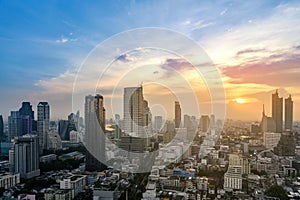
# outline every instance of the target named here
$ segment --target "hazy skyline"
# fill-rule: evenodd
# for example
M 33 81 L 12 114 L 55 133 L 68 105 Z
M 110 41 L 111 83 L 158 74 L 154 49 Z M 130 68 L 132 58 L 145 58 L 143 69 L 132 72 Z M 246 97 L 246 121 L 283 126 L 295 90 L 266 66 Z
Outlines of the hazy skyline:
M 266 115 L 271 116 L 271 95 L 279 87 L 279 96 L 286 98 L 291 93 L 294 103 L 294 120 L 300 120 L 299 110 L 300 106 L 300 64 L 300 1 L 256 1 L 248 2 L 240 1 L 219 1 L 215 2 L 181 1 L 175 4 L 169 1 L 133 1 L 129 3 L 121 2 L 79 2 L 75 4 L 65 1 L 52 1 L 44 4 L 31 1 L 27 2 L 17 1 L 0 3 L 0 44 L 1 66 L 0 83 L 1 97 L 0 112 L 6 121 L 10 111 L 19 109 L 22 101 L 30 101 L 36 113 L 36 106 L 39 101 L 48 101 L 51 108 L 51 117 L 55 119 L 64 118 L 72 111 L 72 98 L 73 82 L 79 67 L 89 53 L 95 46 L 114 35 L 133 28 L 152 27 L 159 27 L 177 31 L 189 37 L 198 43 L 206 52 L 221 74 L 226 93 L 227 113 L 227 118 L 247 120 L 261 120 L 262 104 L 265 104 Z M 164 74 L 159 74 L 171 80 L 175 74 L 163 67 L 167 65 L 178 66 L 183 74 L 188 74 L 186 63 L 174 55 L 151 52 L 149 58 L 138 51 L 120 57 L 119 65 L 128 59 L 141 66 L 157 65 Z M 147 100 L 147 89 L 144 96 Z M 211 114 L 206 112 L 201 114 Z

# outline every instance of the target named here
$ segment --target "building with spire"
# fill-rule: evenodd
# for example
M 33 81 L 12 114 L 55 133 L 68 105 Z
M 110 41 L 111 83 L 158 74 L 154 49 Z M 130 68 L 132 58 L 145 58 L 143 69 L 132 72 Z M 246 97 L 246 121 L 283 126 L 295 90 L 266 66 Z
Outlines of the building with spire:
M 265 110 L 264 105 L 263 103 L 262 119 L 260 124 L 261 128 L 261 132 L 263 133 L 268 132 L 276 132 L 276 126 L 274 121 L 272 117 L 268 117 L 265 113 Z

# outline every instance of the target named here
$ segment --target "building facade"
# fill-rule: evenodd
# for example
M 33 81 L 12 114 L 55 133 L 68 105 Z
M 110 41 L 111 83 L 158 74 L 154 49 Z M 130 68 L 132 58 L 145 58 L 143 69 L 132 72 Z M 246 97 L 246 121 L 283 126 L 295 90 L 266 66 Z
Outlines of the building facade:
M 285 99 L 285 130 L 292 130 L 293 128 L 293 101 L 291 97 L 291 95 L 289 95 L 289 97 Z
M 20 173 L 20 177 L 23 178 L 27 179 L 35 177 L 40 175 L 39 164 L 39 150 L 38 137 L 35 135 L 31 135 L 27 134 L 29 135 L 19 136 L 14 138 L 12 148 L 10 151 L 10 162 L 12 166 L 12 171 L 15 173 Z
M 277 91 L 273 94 L 272 95 L 272 119 L 274 120 L 275 124 L 276 127 L 275 132 L 280 133 L 282 133 L 283 127 L 283 98 L 280 98 L 278 94 L 278 90 L 275 90 Z
M 179 102 L 177 101 L 175 101 L 175 128 L 179 128 L 181 124 L 181 107 Z
M 106 167 L 103 162 L 106 161 L 105 148 L 105 138 L 106 140 L 105 133 L 105 110 L 103 106 L 103 100 L 104 102 L 103 96 L 98 94 L 95 96 L 90 95 L 85 97 L 85 132 L 86 130 L 85 136 L 87 152 L 86 159 L 86 171 L 103 171 Z
M 142 86 L 140 87 L 130 87 L 124 88 L 123 108 L 124 112 L 124 129 L 125 133 L 134 133 L 138 136 L 144 136 L 145 132 L 144 127 L 147 125 L 145 119 L 145 107 L 144 103 L 143 90 Z
M 39 102 L 37 106 L 37 131 L 39 139 L 39 147 L 41 152 L 45 149 L 47 149 L 47 147 L 48 141 L 47 143 L 48 138 L 48 134 L 50 123 L 50 105 L 47 103 L 49 102 Z

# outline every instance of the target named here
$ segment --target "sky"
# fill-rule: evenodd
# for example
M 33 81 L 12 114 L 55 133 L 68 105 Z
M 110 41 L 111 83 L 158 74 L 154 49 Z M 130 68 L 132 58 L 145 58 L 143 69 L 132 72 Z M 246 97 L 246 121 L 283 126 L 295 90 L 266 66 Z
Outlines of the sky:
M 246 120 L 261 120 L 262 105 L 265 104 L 266 114 L 271 116 L 271 95 L 278 87 L 280 96 L 284 98 L 291 94 L 294 101 L 294 120 L 300 120 L 300 25 L 300 1 L 262 1 L 258 0 L 250 1 L 192 1 L 188 0 L 176 1 L 145 1 L 52 1 L 42 2 L 41 1 L 0 1 L 0 65 L 1 69 L 0 78 L 0 113 L 6 119 L 11 110 L 19 109 L 22 101 L 30 101 L 35 109 L 38 101 L 49 101 L 51 108 L 51 119 L 63 119 L 74 110 L 74 80 L 81 80 L 79 75 L 85 65 L 91 65 L 103 56 L 96 53 L 99 46 L 117 35 L 133 29 L 140 29 L 146 27 L 155 27 L 176 32 L 192 40 L 203 49 L 200 56 L 205 54 L 211 61 L 210 65 L 217 69 L 222 81 L 226 97 L 225 101 L 227 118 Z M 205 83 L 205 77 L 201 80 L 190 71 L 189 63 L 179 55 L 160 49 L 145 50 L 140 48 L 127 52 L 121 51 L 115 51 L 116 60 L 112 62 L 111 67 L 102 81 L 107 80 L 99 89 L 109 103 L 112 98 L 104 86 L 111 87 L 116 83 L 109 78 L 121 73 L 123 78 L 119 80 L 118 89 L 122 88 L 128 78 L 133 82 L 129 83 L 139 85 L 142 79 L 146 79 L 144 89 L 145 96 L 154 110 L 160 107 L 157 102 L 159 98 L 150 99 L 154 91 L 168 91 L 167 84 L 181 85 L 180 81 L 195 80 Z M 198 98 L 202 96 L 201 102 L 204 106 L 213 93 L 208 91 L 207 87 L 202 87 L 203 83 L 198 83 L 200 88 L 191 87 Z M 116 112 L 121 113 L 122 90 L 116 90 L 115 98 Z M 117 67 L 135 65 L 141 66 L 126 76 Z M 90 71 L 85 76 L 99 76 L 106 68 L 102 65 L 97 65 L 97 73 Z M 151 83 L 150 78 L 156 74 L 160 75 L 161 84 Z M 175 91 L 175 96 L 169 92 L 165 93 L 178 98 L 187 88 Z M 190 106 L 185 111 L 197 116 L 195 107 Z M 91 88 L 88 82 L 81 82 L 83 88 Z M 209 114 L 210 109 L 202 109 L 201 114 Z M 163 44 L 173 45 L 164 41 L 168 36 L 161 38 Z M 169 96 L 160 99 L 174 99 Z M 120 45 L 127 40 L 119 40 Z M 82 107 L 77 107 L 83 113 Z M 196 57 L 198 52 L 193 51 Z M 184 99 L 190 99 L 183 95 Z

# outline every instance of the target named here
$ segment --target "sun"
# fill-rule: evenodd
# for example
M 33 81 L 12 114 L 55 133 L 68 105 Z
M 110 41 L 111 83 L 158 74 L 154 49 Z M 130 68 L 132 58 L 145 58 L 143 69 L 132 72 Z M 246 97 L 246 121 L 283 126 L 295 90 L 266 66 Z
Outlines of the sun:
M 236 98 L 235 101 L 240 104 L 243 104 L 247 102 L 247 100 L 242 98 Z

